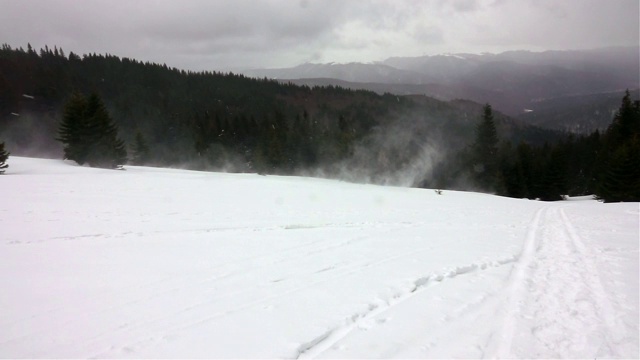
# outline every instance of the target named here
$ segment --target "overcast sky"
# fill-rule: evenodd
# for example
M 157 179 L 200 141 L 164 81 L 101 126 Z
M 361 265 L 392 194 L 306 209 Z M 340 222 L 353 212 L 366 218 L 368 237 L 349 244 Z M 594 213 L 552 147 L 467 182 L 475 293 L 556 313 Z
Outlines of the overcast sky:
M 640 40 L 639 1 L 635 0 L 360 0 L 154 0 L 0 0 L 0 43 L 7 43 L 13 47 L 25 47 L 29 42 L 35 48 L 59 46 L 67 52 L 86 53 L 104 53 L 162 63 L 183 69 L 200 70 L 223 70 L 258 67 L 287 67 L 306 62 L 367 62 L 383 60 L 392 56 L 414 56 L 461 52 L 476 53 L 523 49 L 537 51 L 552 49 L 581 49 L 611 46 L 637 46 Z

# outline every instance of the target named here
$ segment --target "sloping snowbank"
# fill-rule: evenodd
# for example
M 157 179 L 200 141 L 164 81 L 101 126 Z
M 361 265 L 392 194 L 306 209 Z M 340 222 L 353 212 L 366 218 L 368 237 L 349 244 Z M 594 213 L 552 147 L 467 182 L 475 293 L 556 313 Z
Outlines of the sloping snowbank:
M 346 357 L 638 357 L 638 204 L 603 204 L 592 201 L 549 203 L 510 199 L 481 194 L 386 187 L 307 178 L 211 173 L 130 166 L 124 171 L 84 168 L 60 161 L 11 157 L 7 174 L 0 177 L 0 357 L 223 357 L 246 358 Z

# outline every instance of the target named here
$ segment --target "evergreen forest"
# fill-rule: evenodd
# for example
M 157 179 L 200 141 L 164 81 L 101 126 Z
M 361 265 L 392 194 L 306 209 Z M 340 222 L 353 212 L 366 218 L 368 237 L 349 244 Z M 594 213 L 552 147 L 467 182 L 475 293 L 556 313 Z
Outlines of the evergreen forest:
M 560 200 L 563 196 L 594 195 L 605 201 L 640 201 L 640 103 L 627 92 L 609 127 L 588 135 L 575 135 L 531 126 L 503 115 L 488 104 L 483 105 L 463 100 L 445 102 L 419 95 L 401 96 L 330 86 L 307 87 L 265 79 L 255 79 L 236 74 L 205 71 L 194 72 L 112 55 L 66 53 L 58 47 L 36 50 L 31 47 L 14 49 L 5 44 L 0 49 L 0 143 L 15 155 L 63 158 L 96 167 L 119 168 L 124 164 L 175 167 L 192 169 L 270 174 L 322 176 L 362 182 L 431 188 L 484 191 L 506 196 L 546 200 Z

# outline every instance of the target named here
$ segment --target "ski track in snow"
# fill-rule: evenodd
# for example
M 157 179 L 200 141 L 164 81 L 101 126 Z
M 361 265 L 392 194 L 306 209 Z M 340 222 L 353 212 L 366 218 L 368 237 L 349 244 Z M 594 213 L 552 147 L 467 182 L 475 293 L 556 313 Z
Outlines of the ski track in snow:
M 385 326 L 385 320 L 381 315 L 424 291 L 435 290 L 433 287 L 446 281 L 454 280 L 460 276 L 504 265 L 513 265 L 503 293 L 488 293 L 475 300 L 468 302 L 458 314 L 466 313 L 467 318 L 477 318 L 479 314 L 471 315 L 470 311 L 492 309 L 498 317 L 501 312 L 503 321 L 488 337 L 485 345 L 477 349 L 483 358 L 524 358 L 625 357 L 615 349 L 638 340 L 629 336 L 620 321 L 622 316 L 615 309 L 619 307 L 605 290 L 596 267 L 598 252 L 585 245 L 566 213 L 563 205 L 553 204 L 538 209 L 527 228 L 521 253 L 502 260 L 457 267 L 453 270 L 418 278 L 410 286 L 386 299 L 377 299 L 369 304 L 365 311 L 355 313 L 309 341 L 301 344 L 293 357 L 297 359 L 309 359 L 320 357 L 329 349 L 341 349 L 339 345 L 356 329 L 362 328 L 361 324 L 376 321 L 378 326 Z M 444 324 L 437 339 L 423 339 L 425 354 L 437 344 L 432 342 L 456 336 L 457 325 Z M 503 301 L 492 301 L 491 297 L 502 297 Z M 416 341 L 421 336 L 417 334 L 410 342 Z M 397 355 L 392 349 L 386 356 Z
M 493 335 L 487 348 L 496 350 L 490 357 L 500 358 L 543 357 L 561 358 L 574 357 L 620 357 L 615 348 L 620 342 L 629 340 L 619 322 L 620 316 L 614 309 L 609 296 L 603 287 L 596 266 L 597 255 L 584 244 L 565 212 L 564 206 L 553 205 L 541 209 L 537 212 L 526 236 L 525 248 L 514 268 L 510 282 L 503 325 L 498 333 Z
M 294 358 L 297 359 L 311 359 L 316 357 L 333 346 L 348 335 L 353 329 L 358 327 L 362 323 L 371 319 L 399 305 L 413 296 L 422 291 L 445 281 L 449 281 L 459 276 L 500 266 L 512 263 L 517 260 L 517 257 L 509 257 L 495 261 L 480 263 L 474 263 L 464 266 L 459 266 L 454 269 L 444 272 L 431 274 L 417 279 L 403 290 L 397 292 L 391 297 L 387 299 L 377 299 L 376 301 L 369 303 L 367 310 L 363 312 L 356 313 L 345 319 L 341 323 L 308 342 L 300 345 Z
M 525 295 L 525 285 L 528 276 L 527 272 L 535 258 L 536 245 L 539 235 L 541 218 L 546 214 L 548 208 L 541 208 L 535 213 L 534 218 L 529 226 L 528 226 L 523 249 L 519 257 L 518 262 L 514 264 L 512 271 L 511 284 L 508 290 L 507 297 L 506 314 L 504 323 L 498 336 L 498 342 L 497 357 L 508 357 L 511 349 L 516 323 L 516 318 L 521 304 Z
M 78 313 L 79 317 L 110 312 L 134 304 L 141 303 L 173 293 L 190 289 L 205 288 L 210 284 L 246 272 L 246 268 L 240 265 L 250 264 L 252 272 L 277 266 L 281 266 L 289 262 L 298 261 L 300 257 L 319 254 L 361 242 L 376 236 L 392 233 L 400 228 L 406 227 L 407 223 L 400 223 L 384 231 L 373 234 L 354 237 L 346 240 L 328 245 L 326 241 L 319 240 L 297 246 L 290 246 L 276 256 L 272 254 L 247 257 L 235 260 L 233 262 L 218 264 L 209 268 L 209 270 L 223 269 L 233 265 L 239 270 L 228 271 L 220 275 L 211 277 L 204 280 L 177 287 L 164 288 L 160 291 L 104 308 L 97 312 Z M 352 264 L 338 268 L 325 268 L 303 274 L 298 270 L 289 275 L 296 275 L 296 280 L 308 278 L 319 272 L 338 271 L 330 277 L 305 283 L 307 285 L 294 287 L 276 295 L 262 298 L 243 303 L 230 310 L 214 314 L 205 318 L 200 318 L 196 321 L 166 330 L 171 331 L 188 328 L 215 318 L 233 313 L 264 302 L 273 299 L 322 283 L 354 274 L 359 272 L 366 268 L 381 265 L 414 254 L 430 250 L 431 246 L 378 260 Z M 196 303 L 161 318 L 149 319 L 145 322 L 130 324 L 115 331 L 126 329 L 128 331 L 148 325 L 159 323 L 176 315 L 194 311 L 217 300 L 232 297 L 252 291 L 252 288 L 242 288 L 236 291 L 226 292 L 221 295 L 210 297 L 207 301 Z M 42 330 L 19 338 L 6 339 L 0 343 L 2 345 L 42 333 L 47 333 L 47 328 Z M 42 313 L 31 316 L 31 320 L 44 316 L 50 317 L 56 309 L 50 309 Z M 343 224 L 316 225 L 315 228 L 331 226 L 343 227 Z M 181 279 L 187 280 L 190 275 L 186 275 L 172 278 L 174 282 Z M 284 227 L 270 227 L 271 230 L 288 230 Z M 260 260 L 269 260 L 257 266 L 253 263 Z M 76 320 L 64 322 L 61 318 L 62 326 L 70 324 Z M 162 281 L 152 284 L 146 284 L 146 286 L 163 285 Z M 278 279 L 273 282 L 280 282 L 284 279 Z M 5 326 L 11 326 L 13 323 L 6 323 Z M 113 331 L 102 335 L 114 334 Z M 78 236 L 73 238 L 82 238 L 86 236 Z M 100 337 L 89 339 L 94 341 Z M 375 224 L 378 226 L 390 224 Z M 308 225 L 306 229 L 312 229 Z M 69 238 L 60 238 L 66 240 Z
M 229 309 L 211 314 L 203 317 L 198 310 L 209 305 L 217 300 L 233 297 L 252 291 L 252 289 L 248 288 L 211 297 L 204 301 L 160 317 L 142 322 L 128 325 L 125 330 L 129 331 L 146 327 L 150 325 L 161 325 L 163 333 L 173 333 L 207 323 L 215 319 L 236 313 L 264 303 L 296 293 L 302 290 L 312 288 L 317 285 L 359 273 L 367 268 L 381 265 L 418 253 L 431 250 L 431 247 L 416 249 L 408 252 L 374 261 L 369 261 L 365 263 L 358 263 L 339 268 L 324 268 L 301 276 L 298 270 L 296 280 L 307 278 L 322 272 L 332 272 L 331 276 L 326 278 L 304 282 L 305 285 L 288 288 L 276 294 L 241 303 Z M 185 313 L 194 313 L 194 320 L 183 322 L 178 325 L 166 326 L 166 320 Z M 371 236 L 363 236 L 340 244 L 324 247 L 306 254 L 307 255 L 317 252 L 321 252 L 338 247 L 365 240 Z M 268 265 L 281 264 L 287 261 L 292 261 L 297 259 L 290 258 L 281 260 Z M 155 294 L 149 298 L 136 301 L 137 302 L 154 298 L 163 294 Z M 389 233 L 397 230 L 393 228 L 383 233 Z M 100 355 L 91 356 L 99 358 L 104 356 Z M 210 281 L 218 280 L 222 278 L 215 278 Z M 112 332 L 103 335 L 112 335 Z M 132 349 L 134 344 L 130 344 Z
M 317 240 L 299 245 L 287 247 L 276 256 L 272 254 L 246 257 L 208 267 L 209 271 L 221 269 L 226 269 L 231 266 L 237 267 L 237 270 L 228 271 L 201 281 L 193 282 L 186 286 L 174 287 L 157 292 L 103 309 L 104 312 L 145 301 L 168 294 L 188 289 L 205 287 L 211 283 L 228 278 L 246 271 L 246 269 L 238 265 L 251 264 L 252 270 L 267 269 L 275 265 L 280 265 L 297 260 L 299 256 L 305 257 L 311 255 L 318 254 L 364 241 L 368 240 L 373 235 L 352 237 L 347 240 L 329 245 L 323 240 Z M 215 228 L 197 231 L 209 232 L 214 231 L 240 231 L 248 229 L 252 231 L 278 231 L 294 229 L 309 229 L 333 227 L 337 228 L 362 226 L 366 224 L 344 223 L 346 224 L 321 224 L 313 226 L 296 224 L 296 225 L 277 226 L 265 228 L 244 227 L 226 228 Z M 406 227 L 408 223 L 376 223 L 375 227 L 394 225 L 394 227 L 386 231 L 376 233 L 376 235 L 392 232 L 399 228 Z M 88 237 L 99 237 L 103 235 L 81 235 L 69 237 L 55 237 L 50 239 L 65 240 L 70 240 Z M 41 313 L 32 315 L 31 319 L 35 319 L 41 316 L 50 316 L 55 309 L 49 309 Z M 229 292 L 222 296 L 213 299 L 232 296 L 250 291 L 250 289 L 244 289 L 239 291 Z M 163 280 L 145 284 L 141 288 L 150 288 L 164 284 Z M 191 274 L 186 274 L 181 276 L 173 276 L 171 281 L 188 280 Z M 334 266 L 313 272 L 314 273 L 335 270 Z M 382 263 L 399 258 L 398 255 L 377 263 Z M 431 248 L 414 250 L 410 254 L 418 253 Z M 259 265 L 252 264 L 262 260 L 269 260 Z M 130 232 L 121 233 L 121 236 L 134 235 Z M 272 282 L 279 282 L 285 279 L 274 279 Z M 31 244 L 34 242 L 24 242 L 21 244 Z M 356 263 L 353 268 L 361 268 Z M 374 263 L 367 263 L 365 267 L 370 266 Z M 7 322 L 6 326 L 14 325 Z M 410 255 L 406 253 L 399 257 Z M 15 244 L 13 241 L 7 244 Z M 136 232 L 136 236 L 141 235 Z

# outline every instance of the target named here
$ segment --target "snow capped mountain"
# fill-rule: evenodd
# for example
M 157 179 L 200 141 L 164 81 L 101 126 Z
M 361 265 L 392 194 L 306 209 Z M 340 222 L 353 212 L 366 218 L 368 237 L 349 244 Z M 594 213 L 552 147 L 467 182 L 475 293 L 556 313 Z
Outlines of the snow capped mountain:
M 465 75 L 478 68 L 481 62 L 474 56 L 467 54 L 444 54 L 446 55 L 425 56 L 421 57 L 409 58 L 396 57 L 385 60 L 382 63 L 401 69 L 413 71 L 425 74 L 434 79 L 434 81 L 442 83 L 448 83 Z
M 513 116 L 521 114 L 527 109 L 535 109 L 535 102 L 541 99 L 553 99 L 558 97 L 605 93 L 640 87 L 640 49 L 636 48 L 611 48 L 575 51 L 548 51 L 544 52 L 514 51 L 497 54 L 450 54 L 414 57 L 392 57 L 384 61 L 371 64 L 356 63 L 344 64 L 305 64 L 289 69 L 257 69 L 244 73 L 251 76 L 285 79 L 330 79 L 351 82 L 350 88 L 371 89 L 382 93 L 389 92 L 401 95 L 412 94 L 425 94 L 442 100 L 467 99 L 482 103 L 491 103 L 495 108 Z

